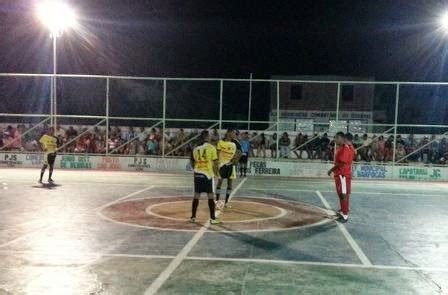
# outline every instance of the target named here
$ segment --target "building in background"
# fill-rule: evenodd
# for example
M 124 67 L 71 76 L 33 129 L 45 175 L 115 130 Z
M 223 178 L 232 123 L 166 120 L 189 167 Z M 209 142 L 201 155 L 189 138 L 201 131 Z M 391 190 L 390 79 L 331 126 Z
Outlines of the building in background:
M 331 134 L 336 130 L 348 130 L 357 133 L 370 131 L 365 127 L 359 125 L 372 123 L 374 114 L 373 110 L 374 106 L 375 90 L 375 86 L 368 84 L 342 84 L 341 88 L 339 110 L 339 120 L 341 124 L 337 126 L 330 122 L 336 120 L 337 98 L 337 91 L 338 87 L 336 83 L 319 83 L 315 81 L 375 81 L 373 78 L 367 78 L 336 76 L 273 76 L 272 79 L 283 80 L 296 80 L 301 82 L 281 82 L 279 92 L 280 96 L 280 100 L 279 104 L 281 121 L 286 123 L 280 125 L 280 130 L 299 131 L 304 133 L 325 132 L 330 131 Z M 274 84 L 271 89 L 270 117 L 270 121 L 276 121 L 277 115 L 277 96 L 276 87 Z M 313 81 L 315 82 L 302 82 L 304 81 Z

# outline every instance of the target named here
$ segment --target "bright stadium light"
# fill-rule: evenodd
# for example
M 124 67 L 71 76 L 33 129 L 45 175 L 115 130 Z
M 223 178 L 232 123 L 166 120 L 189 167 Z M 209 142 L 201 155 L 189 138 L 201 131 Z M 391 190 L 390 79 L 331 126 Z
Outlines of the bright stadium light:
M 51 91 L 51 123 L 55 129 L 56 128 L 57 122 L 57 116 L 55 116 L 57 112 L 57 38 L 66 30 L 70 28 L 75 28 L 77 24 L 77 18 L 73 9 L 63 0 L 43 0 L 37 4 L 36 9 L 37 17 L 48 29 L 53 40 L 53 73 Z
M 443 33 L 448 33 L 448 11 L 446 12 L 442 15 L 441 16 L 439 20 L 439 22 L 440 28 L 445 32 Z
M 46 0 L 37 4 L 37 15 L 39 19 L 49 30 L 53 38 L 60 35 L 66 29 L 75 27 L 77 23 L 77 19 L 76 15 L 74 11 L 68 4 L 63 1 L 51 0 Z

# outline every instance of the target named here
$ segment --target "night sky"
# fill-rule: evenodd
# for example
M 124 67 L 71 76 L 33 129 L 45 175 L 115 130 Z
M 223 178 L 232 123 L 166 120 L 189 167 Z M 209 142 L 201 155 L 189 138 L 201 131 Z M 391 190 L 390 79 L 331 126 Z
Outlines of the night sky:
M 195 1 L 82 0 L 71 2 L 81 17 L 82 30 L 65 34 L 59 41 L 59 72 L 65 73 L 203 77 L 248 77 L 251 72 L 260 79 L 274 75 L 336 75 L 372 77 L 378 80 L 446 80 L 445 55 L 448 38 L 437 32 L 436 18 L 448 3 L 437 1 L 326 0 L 298 1 Z M 33 1 L 1 0 L 0 5 L 0 72 L 51 73 L 51 40 L 34 15 Z

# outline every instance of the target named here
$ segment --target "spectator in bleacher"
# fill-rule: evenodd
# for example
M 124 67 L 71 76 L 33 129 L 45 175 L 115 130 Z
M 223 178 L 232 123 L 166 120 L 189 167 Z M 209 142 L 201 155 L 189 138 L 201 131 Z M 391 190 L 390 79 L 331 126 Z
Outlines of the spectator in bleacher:
M 187 141 L 187 136 L 183 128 L 181 128 L 177 134 L 174 141 L 174 148 L 180 147 L 182 145 Z M 181 156 L 185 156 L 186 154 L 187 147 L 185 145 L 176 151 L 174 155 Z
M 401 159 L 405 158 L 406 154 L 406 151 L 404 146 L 402 142 L 400 141 L 401 142 L 397 142 L 397 146 L 395 159 L 397 160 L 401 160 Z M 400 162 L 405 163 L 407 162 L 407 159 L 405 159 Z
M 164 146 L 165 152 L 165 154 L 170 152 L 173 148 L 173 141 L 174 139 L 170 132 L 167 132 L 165 136 Z
M 23 150 L 22 141 L 22 134 L 24 133 L 25 129 L 24 125 L 18 125 L 16 129 L 14 130 L 13 137 L 12 149 L 15 150 Z
M 429 159 L 430 163 L 436 164 L 440 158 L 439 153 L 439 144 L 437 140 L 435 135 L 432 135 L 431 138 L 430 148 L 429 155 Z
M 11 151 L 12 149 L 12 145 L 14 141 L 13 135 L 8 132 L 6 132 L 4 133 L 3 142 L 3 150 L 7 151 Z
M 121 140 L 123 143 L 127 141 L 128 141 L 129 137 L 129 128 L 123 128 L 119 129 L 120 131 L 119 135 Z
M 137 154 L 140 155 L 145 155 L 146 153 L 146 142 L 144 142 L 138 141 L 137 148 Z
M 104 154 L 106 151 L 104 138 L 100 135 L 101 136 L 94 135 L 92 142 L 93 153 L 97 153 Z
M 66 136 L 66 132 L 64 128 L 61 127 L 63 126 L 57 125 L 56 128 L 54 135 L 56 137 L 60 137 L 64 138 Z
M 306 143 L 305 148 L 306 151 L 308 156 L 308 159 L 314 159 L 315 153 L 314 141 L 314 137 L 313 135 L 310 139 L 307 134 L 306 136 L 305 134 L 304 138 Z
M 140 127 L 138 132 L 137 130 L 136 134 L 137 138 L 140 143 L 145 141 L 147 137 L 147 134 L 144 127 Z
M 108 150 L 111 151 L 115 150 L 119 145 L 119 141 L 118 137 L 113 135 L 114 134 L 109 134 L 108 145 Z
M 155 136 L 150 136 L 147 141 L 146 144 L 146 150 L 148 155 L 156 155 L 158 150 L 158 144 L 156 140 L 155 141 Z
M 394 149 L 393 150 L 394 144 L 394 137 L 391 135 L 386 141 L 384 145 L 384 160 L 385 162 L 390 161 L 392 161 L 393 157 Z
M 354 135 L 353 144 L 354 148 L 356 149 L 360 148 L 362 144 L 362 140 L 360 138 L 358 134 L 356 134 Z
M 256 156 L 258 157 L 261 155 L 264 157 L 262 158 L 266 158 L 266 150 L 268 143 L 268 141 L 264 133 L 261 133 L 258 141 L 257 142 L 256 146 L 257 148 L 257 152 Z
M 159 141 L 159 136 L 156 129 L 154 128 L 152 128 L 148 136 L 147 145 L 147 150 L 148 154 L 153 155 L 157 155 L 159 152 L 159 146 L 160 148 Z
M 1 149 L 4 145 L 4 131 L 2 126 L 0 126 L 0 147 Z
M 330 159 L 330 150 L 329 148 L 330 140 L 328 137 L 327 132 L 326 134 L 325 132 L 320 140 L 320 150 L 321 152 L 320 159 L 324 161 L 329 161 Z
M 212 133 L 210 137 L 210 143 L 215 146 L 216 146 L 220 138 L 218 130 L 215 128 Z
M 81 136 L 76 140 L 75 150 L 73 150 L 77 153 L 85 153 L 87 150 L 86 140 L 85 139 L 86 135 L 85 134 Z
M 371 161 L 377 161 L 378 155 L 378 137 L 375 135 L 373 135 L 371 139 L 370 148 L 370 157 Z
M 33 129 L 34 126 L 31 124 L 29 124 L 27 129 L 26 134 L 23 135 L 23 140 L 24 144 L 23 146 L 26 151 L 29 151 L 34 152 L 39 151 L 39 146 L 36 139 L 38 138 L 38 134 L 36 128 Z
M 93 129 L 92 134 L 94 137 L 98 137 L 102 136 L 102 131 L 97 127 L 99 126 L 95 126 Z
M 335 137 L 333 137 L 333 138 L 330 142 L 329 146 L 330 154 L 330 159 L 328 160 L 333 161 L 334 159 L 335 149 L 336 145 L 335 141 Z
M 448 143 L 446 138 L 442 138 L 442 139 L 439 145 L 439 156 L 440 154 L 439 164 L 447 164 L 448 158 Z
M 417 153 L 413 154 L 411 153 L 413 153 L 416 149 L 417 145 L 417 141 L 415 139 L 413 134 L 409 134 L 408 138 L 405 141 L 405 146 L 406 154 L 412 154 L 412 155 L 409 156 L 409 161 L 418 161 L 419 157 L 419 154 Z
M 321 153 L 321 139 L 319 135 L 320 134 L 315 133 L 313 137 L 313 139 L 311 143 L 311 147 L 313 155 L 312 159 L 320 159 Z
M 377 161 L 384 162 L 385 160 L 385 153 L 386 153 L 385 149 L 386 143 L 383 136 L 381 134 L 378 139 L 378 157 L 376 159 Z
M 364 134 L 362 138 L 362 142 L 360 147 L 359 150 L 359 155 L 362 161 L 370 162 L 371 158 L 371 145 L 372 141 L 369 138 L 367 134 Z
M 257 133 L 258 132 L 253 132 L 251 136 L 250 137 L 250 148 L 249 157 L 255 157 L 255 152 L 257 148 L 260 138 Z
M 305 148 L 304 145 L 305 142 L 304 137 L 302 133 L 298 133 L 294 140 L 294 144 L 293 151 L 296 156 L 298 159 L 302 159 L 302 154 Z
M 287 132 L 283 132 L 282 136 L 279 141 L 280 151 L 280 157 L 285 158 L 289 158 L 290 148 L 291 141 Z
M 422 140 L 421 140 L 419 144 L 420 152 L 420 161 L 425 163 L 428 164 L 429 164 L 429 156 L 430 152 L 429 139 L 427 136 L 424 136 Z
M 271 158 L 276 158 L 277 156 L 277 148 L 278 150 L 277 141 L 277 133 L 274 133 L 271 138 L 270 143 Z
M 65 132 L 65 136 L 69 139 L 71 139 L 77 136 L 78 134 L 78 132 L 72 127 L 74 126 L 70 126 L 68 130 Z
M 111 134 L 115 137 L 119 136 L 118 137 L 121 135 L 121 131 L 119 127 L 117 126 L 113 126 L 111 130 Z

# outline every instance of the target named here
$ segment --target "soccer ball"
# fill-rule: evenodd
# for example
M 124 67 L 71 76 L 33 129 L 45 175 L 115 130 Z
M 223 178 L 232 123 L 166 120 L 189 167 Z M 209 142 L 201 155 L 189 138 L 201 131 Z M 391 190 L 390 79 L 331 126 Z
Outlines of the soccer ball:
M 217 210 L 222 210 L 224 207 L 224 202 L 222 201 L 216 201 L 215 205 L 216 205 Z

